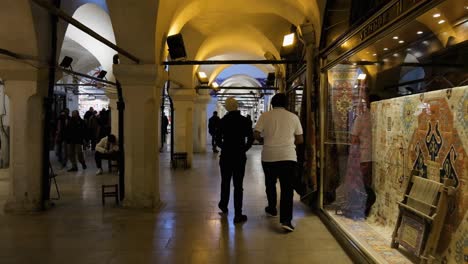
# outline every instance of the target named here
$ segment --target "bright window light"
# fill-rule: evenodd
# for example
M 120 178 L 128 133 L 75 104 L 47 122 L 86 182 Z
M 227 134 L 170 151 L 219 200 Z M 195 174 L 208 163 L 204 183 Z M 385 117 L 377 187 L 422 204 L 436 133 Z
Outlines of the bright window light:
M 295 39 L 295 35 L 294 33 L 290 33 L 292 34 L 285 35 L 283 41 L 283 47 L 289 46 L 294 44 Z

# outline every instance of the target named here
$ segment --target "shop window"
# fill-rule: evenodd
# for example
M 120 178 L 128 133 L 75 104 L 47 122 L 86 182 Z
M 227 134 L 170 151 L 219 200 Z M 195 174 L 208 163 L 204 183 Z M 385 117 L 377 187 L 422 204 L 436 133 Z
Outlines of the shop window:
M 418 250 L 432 243 L 436 243 L 436 249 L 429 254 L 441 263 L 465 263 L 468 258 L 466 251 L 466 222 L 468 218 L 466 202 L 468 195 L 467 180 L 468 128 L 468 9 L 461 1 L 447 0 L 434 7 L 416 11 L 414 19 L 379 34 L 363 46 L 350 41 L 348 46 L 331 51 L 327 57 L 323 57 L 324 68 L 322 77 L 327 109 L 324 131 L 324 165 L 322 179 L 323 212 L 341 229 L 367 252 L 372 259 L 379 263 L 419 263 L 426 253 Z M 400 210 L 398 202 L 405 201 L 412 174 L 436 184 L 450 183 L 451 193 L 443 204 L 434 206 L 444 206 L 447 210 L 438 242 L 428 241 L 429 233 L 435 230 L 430 227 L 423 232 L 415 228 L 411 230 L 417 250 L 403 243 L 396 249 L 389 246 L 394 233 L 398 237 L 408 229 L 397 229 Z M 434 201 L 430 199 L 424 203 L 430 204 Z M 428 220 L 422 224 L 430 226 Z
M 5 87 L 2 80 L 0 78 L 0 169 L 5 169 L 9 167 L 10 142 L 10 138 L 9 133 L 10 129 L 9 122 L 9 99 L 5 92 Z

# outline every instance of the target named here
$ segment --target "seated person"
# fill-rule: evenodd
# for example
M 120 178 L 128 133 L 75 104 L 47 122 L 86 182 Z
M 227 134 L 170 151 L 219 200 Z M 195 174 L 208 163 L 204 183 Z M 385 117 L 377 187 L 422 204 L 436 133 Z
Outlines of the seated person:
M 116 135 L 110 134 L 109 136 L 102 138 L 98 144 L 96 146 L 95 159 L 98 170 L 95 175 L 99 175 L 103 173 L 102 166 L 102 159 L 106 159 L 117 160 L 119 159 L 119 148 L 117 140 L 115 136 Z

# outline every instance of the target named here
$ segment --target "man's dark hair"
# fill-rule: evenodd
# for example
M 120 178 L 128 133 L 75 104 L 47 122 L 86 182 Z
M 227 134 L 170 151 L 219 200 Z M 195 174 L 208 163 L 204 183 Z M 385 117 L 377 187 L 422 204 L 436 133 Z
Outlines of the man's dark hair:
M 286 107 L 287 105 L 287 99 L 285 94 L 283 93 L 276 93 L 278 94 L 274 95 L 271 101 L 271 105 L 275 108 L 276 107 Z
M 215 111 L 214 110 L 213 115 L 217 115 L 218 113 L 219 112 Z
M 115 135 L 111 134 L 108 136 L 108 142 L 113 143 L 117 142 L 116 141 L 116 139 Z

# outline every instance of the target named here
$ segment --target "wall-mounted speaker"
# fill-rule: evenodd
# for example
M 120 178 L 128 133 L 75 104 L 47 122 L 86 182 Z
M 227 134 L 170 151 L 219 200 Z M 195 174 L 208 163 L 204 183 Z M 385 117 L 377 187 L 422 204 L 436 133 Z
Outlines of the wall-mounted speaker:
M 275 74 L 274 72 L 270 72 L 267 77 L 266 84 L 268 86 L 274 86 L 275 82 Z
M 169 54 L 172 60 L 177 60 L 184 59 L 187 57 L 183 39 L 181 34 L 180 33 L 175 35 L 169 36 L 167 38 L 167 44 L 169 48 Z

